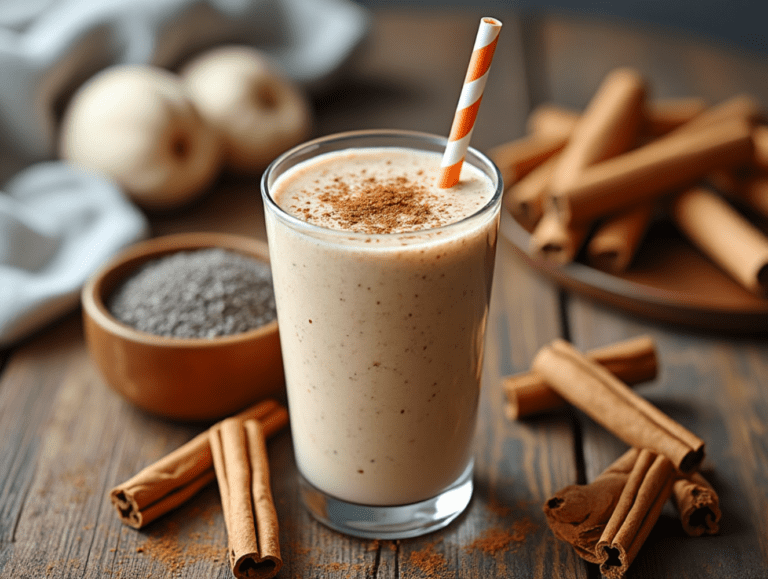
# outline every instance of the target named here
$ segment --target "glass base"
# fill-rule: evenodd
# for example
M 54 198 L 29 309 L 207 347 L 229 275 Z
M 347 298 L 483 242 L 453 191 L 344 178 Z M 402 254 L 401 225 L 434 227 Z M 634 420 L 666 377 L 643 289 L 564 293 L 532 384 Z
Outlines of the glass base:
M 306 508 L 318 521 L 335 530 L 348 535 L 364 538 L 390 540 L 417 537 L 445 527 L 463 512 L 469 503 L 473 492 L 473 469 L 474 461 L 470 461 L 469 465 L 457 480 L 447 489 L 435 497 L 416 503 L 394 506 L 369 506 L 346 502 L 326 494 L 313 486 L 299 473 L 299 485 L 301 498 Z

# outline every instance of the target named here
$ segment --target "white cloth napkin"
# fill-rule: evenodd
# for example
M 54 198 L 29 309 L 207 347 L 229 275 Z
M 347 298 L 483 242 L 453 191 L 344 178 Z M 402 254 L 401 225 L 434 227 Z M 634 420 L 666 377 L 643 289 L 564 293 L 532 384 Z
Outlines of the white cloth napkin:
M 146 221 L 143 215 L 123 194 L 118 188 L 102 178 L 59 162 L 43 162 L 23 171 L 7 183 L 0 197 L 0 345 L 7 345 L 75 307 L 85 279 L 115 253 L 146 234 Z
M 213 46 L 228 43 L 248 44 L 261 49 L 291 78 L 311 91 L 325 87 L 367 33 L 370 21 L 368 11 L 348 0 L 23 0 L 0 0 L 0 347 L 7 346 L 76 306 L 82 284 L 96 269 L 117 252 L 147 234 L 147 221 L 110 181 L 88 174 L 55 159 L 58 125 L 67 100 L 86 79 L 107 66 L 125 63 L 153 64 L 174 70 L 191 56 Z

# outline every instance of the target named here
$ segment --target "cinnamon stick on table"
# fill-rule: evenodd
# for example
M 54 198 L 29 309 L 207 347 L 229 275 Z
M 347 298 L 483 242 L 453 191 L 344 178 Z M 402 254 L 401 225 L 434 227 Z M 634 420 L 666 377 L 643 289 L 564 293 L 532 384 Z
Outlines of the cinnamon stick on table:
M 257 420 L 249 419 L 245 421 L 227 419 L 213 427 L 209 432 L 210 442 L 228 536 L 230 565 L 235 578 L 269 578 L 277 574 L 282 565 L 279 544 L 278 522 L 270 485 L 268 459 L 263 428 Z
M 541 349 L 533 360 L 532 367 L 564 398 L 631 446 L 649 449 L 670 459 L 676 468 L 685 473 L 691 472 L 699 466 L 704 456 L 704 441 L 662 412 L 649 402 L 636 394 L 624 383 L 599 364 L 591 360 L 564 340 L 558 339 Z
M 634 470 L 641 449 L 630 448 L 591 482 L 583 485 L 569 485 L 561 489 L 545 502 L 543 508 L 548 525 L 556 537 L 570 544 L 581 558 L 593 563 L 600 563 L 597 546 L 608 522 L 613 514 L 630 473 Z M 716 492 L 701 474 L 683 475 L 674 471 L 671 475 L 673 482 L 672 493 L 684 531 L 690 536 L 717 533 L 720 517 L 719 500 Z
M 584 485 L 569 485 L 561 489 L 545 502 L 543 509 L 549 526 L 555 536 L 571 545 L 580 557 L 592 563 L 600 563 L 596 550 L 597 544 L 607 523 L 615 509 L 629 473 L 634 465 L 639 453 L 638 449 L 630 449 L 601 473 L 594 481 Z
M 139 529 L 171 510 L 181 505 L 198 492 L 215 478 L 213 463 L 209 441 L 209 431 L 205 431 L 166 456 L 145 468 L 127 481 L 113 488 L 110 492 L 110 498 L 122 522 L 134 528 Z M 238 420 L 253 418 L 263 421 L 268 436 L 276 432 L 285 426 L 288 420 L 287 410 L 274 400 L 266 400 L 249 408 L 237 415 Z
M 700 473 L 696 472 L 686 477 L 680 477 L 675 480 L 673 487 L 673 498 L 679 514 L 684 531 L 690 536 L 700 536 L 704 534 L 712 535 L 718 533 L 721 514 L 719 506 L 719 498 L 716 492 L 709 483 Z
M 665 457 L 643 448 L 639 453 L 614 509 L 597 543 L 596 552 L 600 562 L 600 572 L 610 579 L 623 577 L 661 514 L 662 508 L 672 493 L 674 465 Z
M 655 343 L 651 336 L 640 336 L 587 351 L 586 356 L 605 367 L 610 372 L 628 384 L 635 384 L 654 379 L 657 375 L 658 365 Z M 549 386 L 543 378 L 536 371 L 528 371 L 503 378 L 503 387 L 507 397 L 506 414 L 509 419 L 519 419 L 533 414 L 553 410 L 568 405 L 564 398 Z

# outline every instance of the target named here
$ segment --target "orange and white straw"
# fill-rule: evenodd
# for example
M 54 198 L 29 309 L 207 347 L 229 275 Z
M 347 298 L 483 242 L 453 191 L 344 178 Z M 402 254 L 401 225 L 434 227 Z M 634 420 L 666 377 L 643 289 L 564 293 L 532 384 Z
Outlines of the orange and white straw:
M 448 139 L 441 165 L 438 181 L 438 188 L 451 188 L 459 182 L 461 170 L 473 129 L 502 24 L 498 19 L 485 17 L 481 19 L 473 50 Z

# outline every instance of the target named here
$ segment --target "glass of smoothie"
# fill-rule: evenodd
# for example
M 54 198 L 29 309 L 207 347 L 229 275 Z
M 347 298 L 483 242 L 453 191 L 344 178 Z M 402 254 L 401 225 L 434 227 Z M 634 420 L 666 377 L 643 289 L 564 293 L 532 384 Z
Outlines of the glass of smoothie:
M 493 274 L 502 186 L 499 171 L 487 157 L 470 147 L 466 155 L 459 184 L 447 190 L 435 186 L 446 141 L 444 137 L 408 131 L 379 130 L 342 133 L 310 141 L 283 154 L 266 170 L 261 182 L 293 439 L 303 502 L 314 517 L 338 531 L 365 538 L 390 539 L 412 537 L 444 527 L 464 510 L 472 497 L 473 441 L 480 389 L 484 338 Z

